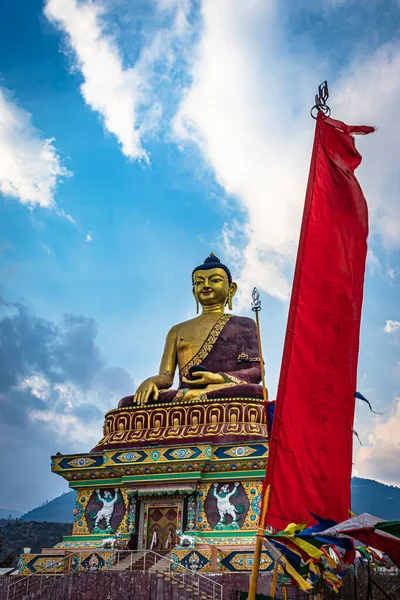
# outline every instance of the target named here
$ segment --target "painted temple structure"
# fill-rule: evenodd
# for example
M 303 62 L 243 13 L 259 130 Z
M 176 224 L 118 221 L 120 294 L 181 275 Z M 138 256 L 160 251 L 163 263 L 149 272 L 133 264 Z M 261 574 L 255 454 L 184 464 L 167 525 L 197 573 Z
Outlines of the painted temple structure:
M 227 305 L 230 310 L 237 287 L 228 268 L 212 254 L 192 272 L 193 294 L 198 313 L 194 318 L 173 327 L 167 335 L 159 373 L 143 382 L 134 394 L 122 398 L 117 406 L 105 415 L 102 437 L 94 448 L 85 454 L 57 455 L 52 457 L 52 471 L 65 479 L 76 494 L 72 535 L 64 538 L 55 548 L 42 551 L 41 555 L 21 555 L 19 572 L 25 575 L 43 567 L 48 559 L 79 550 L 81 557 L 74 567 L 79 570 L 108 569 L 111 552 L 104 552 L 104 539 L 116 534 L 126 547 L 140 550 L 151 549 L 158 553 L 167 553 L 174 563 L 199 572 L 251 571 L 256 531 L 260 509 L 261 491 L 268 453 L 266 409 L 264 405 L 256 324 L 253 319 L 225 312 Z M 269 571 L 273 563 L 267 553 L 263 551 L 260 569 Z M 172 390 L 176 370 L 179 374 L 179 386 Z

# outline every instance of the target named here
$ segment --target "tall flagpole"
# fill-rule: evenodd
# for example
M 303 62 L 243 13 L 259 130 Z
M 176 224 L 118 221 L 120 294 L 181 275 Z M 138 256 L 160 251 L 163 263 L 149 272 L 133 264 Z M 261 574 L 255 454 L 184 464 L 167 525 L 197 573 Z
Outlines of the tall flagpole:
M 264 497 L 262 501 L 256 538 L 251 577 L 248 598 L 248 600 L 255 600 L 260 561 L 263 541 L 265 520 L 268 507 L 270 490 L 270 486 L 268 486 Z M 252 310 L 255 312 L 260 362 L 260 367 L 266 418 L 268 418 L 266 404 L 268 399 L 266 386 L 265 383 L 265 373 L 260 330 L 259 315 L 258 313 L 261 311 L 261 304 L 260 295 L 256 287 L 255 289 L 254 287 L 252 295 Z
M 262 500 L 262 504 L 259 521 L 255 547 L 249 591 L 248 600 L 255 600 L 260 559 L 265 528 L 265 519 L 268 508 L 271 489 L 269 484 L 265 491 L 265 495 Z M 260 333 L 259 316 L 258 314 L 261 309 L 261 305 L 260 296 L 258 290 L 254 287 L 252 296 L 253 298 L 252 309 L 256 314 L 256 320 L 261 369 L 261 375 L 262 381 L 264 402 L 267 402 L 267 394 L 265 384 L 265 378 L 264 365 L 262 357 L 261 337 Z M 319 86 L 319 93 L 315 99 L 316 104 L 311 111 L 311 115 L 315 118 L 313 110 L 321 111 L 329 117 L 330 110 L 326 105 L 326 101 L 329 96 L 327 81 Z

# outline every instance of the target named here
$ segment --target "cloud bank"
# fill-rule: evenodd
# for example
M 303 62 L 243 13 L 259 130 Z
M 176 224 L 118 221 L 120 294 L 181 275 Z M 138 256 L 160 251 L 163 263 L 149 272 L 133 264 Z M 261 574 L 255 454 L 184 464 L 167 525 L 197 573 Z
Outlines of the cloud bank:
M 3 195 L 11 197 L 24 204 L 52 209 L 55 205 L 54 197 L 58 183 L 71 174 L 62 165 L 54 143 L 54 139 L 44 138 L 41 132 L 32 124 L 31 115 L 20 107 L 17 104 L 7 90 L 0 88 L 0 191 Z
M 242 247 L 241 259 L 238 265 L 241 269 L 240 288 L 244 297 L 249 297 L 254 284 L 280 299 L 287 299 L 290 288 L 285 271 L 295 254 L 308 160 L 305 150 L 310 144 L 312 125 L 303 114 L 288 118 L 292 108 L 290 98 L 285 99 L 288 104 L 284 111 L 278 108 L 288 80 L 292 79 L 293 88 L 299 89 L 295 104 L 309 106 L 304 100 L 304 89 L 313 89 L 314 83 L 308 70 L 297 63 L 287 63 L 283 52 L 280 59 L 276 49 L 283 47 L 278 24 L 277 10 L 273 2 L 254 1 L 245 4 L 239 0 L 205 0 L 202 4 L 203 31 L 197 48 L 192 73 L 192 86 L 187 89 L 173 124 L 175 139 L 180 143 L 195 143 L 227 194 L 234 198 L 243 212 L 243 223 L 235 227 L 228 223 L 225 228 L 225 239 L 229 239 L 228 252 L 234 247 Z
M 8 494 L 25 510 L 46 499 L 46 494 L 53 495 L 58 484 L 60 492 L 66 485 L 51 474 L 48 464 L 50 455 L 60 451 L 65 453 L 86 452 L 101 438 L 103 421 L 105 412 L 116 405 L 119 398 L 133 390 L 133 380 L 123 368 L 107 366 L 105 359 L 96 343 L 97 328 L 94 319 L 66 314 L 59 325 L 35 315 L 23 304 L 0 302 L 0 453 L 4 457 L 3 474 L 9 482 L 8 489 L 0 489 L 0 506 L 7 508 Z M 27 488 L 31 495 L 26 497 Z
M 331 72 L 329 62 L 318 55 L 318 48 L 309 43 L 294 50 L 288 45 L 287 14 L 283 4 L 272 1 L 254 0 L 244 3 L 239 0 L 203 0 L 201 7 L 202 29 L 191 71 L 191 83 L 187 88 L 173 123 L 173 133 L 176 141 L 184 146 L 195 145 L 227 195 L 236 200 L 236 208 L 243 212 L 237 224 L 227 223 L 223 233 L 225 250 L 235 262 L 241 274 L 239 280 L 242 297 L 248 299 L 253 284 L 282 301 L 288 298 L 304 200 L 312 144 L 313 124 L 308 112 L 322 73 Z M 366 52 L 355 47 L 347 62 L 336 68 L 330 82 L 333 115 L 349 122 L 378 125 L 379 131 L 368 139 L 356 143 L 362 148 L 366 167 L 358 172 L 371 209 L 371 231 L 379 235 L 384 244 L 393 247 L 400 244 L 400 210 L 397 196 L 400 174 L 396 151 L 400 130 L 400 120 L 394 99 L 400 88 L 400 45 L 396 42 Z

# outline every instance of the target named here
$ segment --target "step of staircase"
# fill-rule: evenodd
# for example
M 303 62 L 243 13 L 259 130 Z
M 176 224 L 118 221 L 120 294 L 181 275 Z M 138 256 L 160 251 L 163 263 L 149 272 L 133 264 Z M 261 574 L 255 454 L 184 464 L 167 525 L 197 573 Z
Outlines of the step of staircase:
M 150 600 L 218 600 L 210 594 L 198 590 L 196 585 L 192 585 L 188 582 L 183 581 L 179 579 L 179 574 L 169 573 L 157 573 L 157 583 Z

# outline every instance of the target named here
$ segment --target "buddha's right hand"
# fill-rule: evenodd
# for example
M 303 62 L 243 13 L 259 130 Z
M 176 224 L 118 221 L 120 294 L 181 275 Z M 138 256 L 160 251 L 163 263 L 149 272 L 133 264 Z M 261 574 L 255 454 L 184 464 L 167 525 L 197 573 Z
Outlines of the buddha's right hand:
M 140 406 L 144 406 L 148 401 L 151 395 L 156 401 L 159 396 L 159 390 L 155 382 L 151 379 L 147 379 L 138 387 L 133 400 L 136 404 Z

